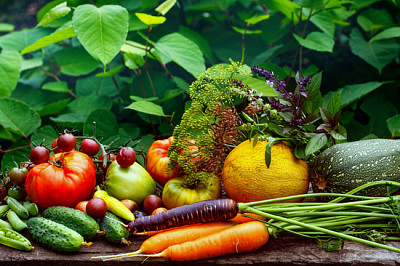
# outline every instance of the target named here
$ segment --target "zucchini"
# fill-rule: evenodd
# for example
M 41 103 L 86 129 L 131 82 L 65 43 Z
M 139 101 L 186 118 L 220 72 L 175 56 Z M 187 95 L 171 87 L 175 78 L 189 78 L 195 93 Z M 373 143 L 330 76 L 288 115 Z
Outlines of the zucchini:
M 42 213 L 42 217 L 64 225 L 73 230 L 77 232 L 81 235 L 86 239 L 90 239 L 96 236 L 99 231 L 99 224 L 91 217 L 87 214 L 79 210 L 67 207 L 61 206 L 54 206 L 48 208 Z
M 108 211 L 107 211 L 100 225 L 101 230 L 104 231 L 105 235 L 105 239 L 109 242 L 113 244 L 121 244 L 121 243 L 129 245 L 130 243 L 128 240 L 129 235 L 129 231 L 128 230 L 123 224 L 121 219 L 115 215 Z
M 35 241 L 48 248 L 52 250 L 63 252 L 74 252 L 80 249 L 84 242 L 84 238 L 80 234 L 73 230 L 63 225 L 42 217 L 31 217 L 27 222 L 28 229 L 29 233 Z
M 322 152 L 316 159 L 312 168 L 310 179 L 314 193 L 322 192 L 346 193 L 357 187 L 370 182 L 386 180 L 400 182 L 400 140 L 380 139 L 370 139 L 338 144 L 334 145 Z M 387 186 L 376 186 L 361 191 L 356 194 L 367 196 L 386 196 L 388 192 Z

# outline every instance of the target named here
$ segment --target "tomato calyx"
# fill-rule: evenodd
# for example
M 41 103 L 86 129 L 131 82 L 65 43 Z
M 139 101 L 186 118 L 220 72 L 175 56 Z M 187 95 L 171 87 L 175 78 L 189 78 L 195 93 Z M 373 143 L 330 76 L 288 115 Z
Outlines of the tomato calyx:
M 50 164 L 57 167 L 62 168 L 63 166 L 63 159 L 53 159 L 55 160 L 50 160 L 48 161 L 49 163 Z

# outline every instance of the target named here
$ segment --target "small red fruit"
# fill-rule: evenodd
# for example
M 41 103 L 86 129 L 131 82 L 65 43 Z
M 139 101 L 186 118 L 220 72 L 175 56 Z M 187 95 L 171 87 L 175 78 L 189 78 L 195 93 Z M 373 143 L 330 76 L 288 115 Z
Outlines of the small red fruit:
M 81 148 L 80 146 L 81 151 L 89 156 L 93 156 L 97 154 L 100 148 L 97 142 L 91 139 L 84 139 L 81 143 Z
M 33 148 L 30 154 L 30 160 L 36 165 L 47 162 L 48 161 L 50 157 L 50 153 L 48 149 L 46 147 L 40 146 L 36 146 L 38 147 Z
M 60 135 L 58 138 L 57 142 L 58 146 L 61 150 L 65 152 L 69 152 L 73 150 L 75 148 L 76 144 L 76 139 L 74 135 L 70 133 L 65 133 L 67 134 Z
M 167 211 L 168 210 L 164 207 L 158 207 L 160 208 L 156 208 L 151 214 L 152 215 L 160 213 Z
M 162 207 L 163 205 L 162 199 L 156 195 L 155 195 L 151 194 L 153 195 L 148 195 L 144 200 L 143 204 L 143 208 L 145 212 L 145 213 L 150 214 L 156 209 Z
M 58 146 L 58 138 L 57 138 L 53 140 L 52 145 L 52 149 L 54 150 L 52 150 L 54 154 L 59 153 L 63 152 L 62 151 Z
M 118 153 L 116 159 L 118 163 L 121 167 L 128 167 L 132 165 L 136 160 L 136 154 L 133 148 L 129 147 L 123 147 L 125 148 L 121 148 Z
M 90 200 L 89 201 L 86 206 L 86 211 L 88 215 L 94 218 L 103 218 L 106 213 L 107 209 L 107 205 L 105 201 L 103 199 L 99 198 L 94 198 Z

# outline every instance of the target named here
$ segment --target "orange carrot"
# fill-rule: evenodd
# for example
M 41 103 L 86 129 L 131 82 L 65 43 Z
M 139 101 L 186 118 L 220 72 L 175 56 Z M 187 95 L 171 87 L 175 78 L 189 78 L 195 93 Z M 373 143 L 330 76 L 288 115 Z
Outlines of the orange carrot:
M 230 227 L 237 225 L 237 223 L 232 221 L 227 221 L 223 222 L 216 222 L 199 224 L 183 226 L 179 228 L 170 230 L 166 229 L 166 231 L 157 234 L 149 238 L 143 242 L 139 250 L 133 252 L 114 255 L 93 257 L 93 258 L 114 259 L 114 258 L 130 256 L 137 254 L 154 254 L 162 251 L 170 246 L 194 240 L 207 235 L 222 231 Z
M 230 221 L 234 221 L 240 223 L 244 223 L 248 222 L 253 221 L 256 219 L 261 220 L 266 220 L 266 218 L 260 215 L 255 214 L 251 213 L 238 213 L 234 218 L 230 219 Z M 249 217 L 250 216 L 252 217 Z M 252 218 L 253 217 L 255 218 Z
M 239 224 L 219 232 L 215 233 L 190 241 L 168 247 L 163 251 L 157 254 L 145 255 L 149 257 L 163 257 L 175 261 L 192 261 L 202 259 L 206 259 L 229 254 L 249 252 L 253 251 L 268 243 L 269 235 L 267 227 L 263 222 L 255 221 L 246 223 Z M 145 256 L 143 255 L 135 255 L 138 256 Z

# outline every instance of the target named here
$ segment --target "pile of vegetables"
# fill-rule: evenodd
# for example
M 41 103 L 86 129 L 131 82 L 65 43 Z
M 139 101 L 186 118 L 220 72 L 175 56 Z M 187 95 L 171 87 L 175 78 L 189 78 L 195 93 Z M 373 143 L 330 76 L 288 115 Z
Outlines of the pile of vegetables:
M 320 247 L 330 251 L 338 249 L 345 239 L 396 252 L 400 252 L 399 248 L 384 244 L 386 240 L 400 240 L 397 236 L 399 232 L 399 196 L 373 197 L 354 195 L 365 189 L 380 185 L 399 188 L 400 183 L 389 181 L 378 181 L 365 184 L 345 194 L 325 193 L 306 194 L 249 203 L 237 203 L 229 199 L 210 200 L 175 208 L 159 214 L 138 219 L 130 223 L 128 227 L 131 233 L 145 232 L 153 230 L 162 230 L 155 235 L 146 240 L 138 251 L 114 255 L 93 257 L 107 260 L 130 256 L 162 257 L 178 261 L 205 259 L 223 255 L 253 251 L 261 247 L 268 242 L 270 236 L 276 237 L 281 232 L 288 232 L 305 237 L 317 239 Z M 268 219 L 264 220 L 257 219 L 241 224 L 224 224 L 230 219 L 234 218 L 239 213 L 252 213 Z M 331 202 L 314 202 L 284 203 L 280 201 L 296 198 L 315 197 L 316 196 L 335 197 Z M 219 228 L 215 233 L 214 228 L 221 225 L 228 228 Z

